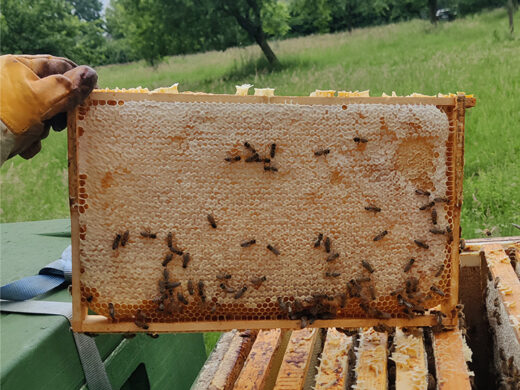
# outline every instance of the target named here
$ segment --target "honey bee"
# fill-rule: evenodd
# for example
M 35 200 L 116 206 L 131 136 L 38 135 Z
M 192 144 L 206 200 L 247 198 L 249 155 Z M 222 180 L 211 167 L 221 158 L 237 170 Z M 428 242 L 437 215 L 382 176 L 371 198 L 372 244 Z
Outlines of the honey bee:
M 178 292 L 177 294 L 177 298 L 179 301 L 180 302 L 184 304 L 184 305 L 188 305 L 188 302 L 184 296 L 181 292 Z
M 421 210 L 426 210 L 432 208 L 435 204 L 435 202 L 430 202 L 428 203 L 423 205 L 418 208 Z
M 276 150 L 276 145 L 274 142 L 272 145 L 271 143 L 270 151 L 270 155 L 271 159 L 274 159 Z
M 366 143 L 369 141 L 365 138 L 357 137 L 354 137 L 353 140 L 354 142 L 359 144 L 360 143 Z
M 315 157 L 316 156 L 319 156 L 326 155 L 330 153 L 330 149 L 326 148 L 328 149 L 321 149 L 314 152 Z
M 219 286 L 221 289 L 227 293 L 234 293 L 237 291 L 229 287 L 224 283 L 221 283 Z
M 405 273 L 409 271 L 414 263 L 415 261 L 414 257 L 413 259 L 412 257 L 407 263 L 404 268 L 404 271 Z
M 170 251 L 177 255 L 181 256 L 185 253 L 183 251 L 177 248 L 172 245 L 173 246 L 169 246 Z
M 319 233 L 317 239 L 314 244 L 315 249 L 316 248 L 320 246 L 321 244 L 321 242 L 323 238 L 323 234 L 321 233 Z
M 432 194 L 428 191 L 420 189 L 416 189 L 415 192 L 417 194 L 423 196 L 429 196 Z
M 324 242 L 324 246 L 327 253 L 330 253 L 331 247 L 331 241 L 329 237 L 326 237 Z
M 207 217 L 207 219 L 212 228 L 216 229 L 217 227 L 216 222 L 213 216 L 214 215 L 208 214 Z
M 248 241 L 246 241 L 241 243 L 240 246 L 244 248 L 247 247 L 249 247 L 255 244 L 256 244 L 256 239 L 252 239 Z
M 381 208 L 377 207 L 373 205 L 370 205 L 365 207 L 365 210 L 370 211 L 377 212 L 381 212 Z
M 108 303 L 109 314 L 112 320 L 114 321 L 116 320 L 115 313 L 115 309 L 113 303 Z
M 129 237 L 129 232 L 127 229 L 123 234 L 123 235 L 121 239 L 120 245 L 124 247 L 128 241 Z
M 116 234 L 116 235 L 113 241 L 112 245 L 112 249 L 114 250 L 118 248 L 121 238 L 121 236 L 120 234 Z
M 167 254 L 164 259 L 162 263 L 162 266 L 166 267 L 169 262 L 173 259 L 173 255 L 171 254 Z
M 437 225 L 437 216 L 438 218 L 437 212 L 435 208 L 432 208 L 431 215 L 431 220 L 433 225 Z
M 282 311 L 287 312 L 288 310 L 288 304 L 286 302 L 285 303 L 281 297 L 278 297 L 277 300 L 277 302 L 279 306 Z
M 187 251 L 187 253 L 184 253 L 183 257 L 182 266 L 183 268 L 187 268 L 187 266 L 190 260 L 190 255 Z
M 326 272 L 325 275 L 327 277 L 338 277 L 342 274 L 338 272 Z
M 271 161 L 271 159 L 269 158 L 265 158 L 261 160 L 264 164 L 269 164 Z
M 445 293 L 440 289 L 436 286 L 434 285 L 432 285 L 430 289 L 433 292 L 439 295 L 444 297 L 445 295 Z
M 188 291 L 190 295 L 194 295 L 194 288 L 193 281 L 190 279 L 187 284 Z
M 417 291 L 419 283 L 419 280 L 415 277 L 411 277 L 407 278 L 405 283 L 406 289 L 407 294 L 413 293 Z
M 339 295 L 340 303 L 340 307 L 343 308 L 346 306 L 347 298 L 346 294 L 344 293 L 340 293 Z
M 389 334 L 393 332 L 393 328 L 390 327 L 385 324 L 381 323 L 373 327 L 373 328 L 376 332 L 383 333 L 387 333 Z
M 206 298 L 204 290 L 204 282 L 201 280 L 199 280 L 198 285 L 198 293 L 200 297 L 202 302 L 205 302 Z
M 369 291 L 371 299 L 371 300 L 375 300 L 376 298 L 375 288 L 373 284 L 369 285 Z
M 243 286 L 234 296 L 234 299 L 238 299 L 242 297 L 247 290 L 247 286 Z
M 229 274 L 218 274 L 217 273 L 216 278 L 220 280 L 230 279 L 232 276 Z
M 414 240 L 414 243 L 418 246 L 425 249 L 429 249 L 429 245 L 428 245 L 422 241 L 418 240 Z
M 432 234 L 444 234 L 446 233 L 445 230 L 440 229 L 436 228 L 433 228 L 429 230 Z
M 159 334 L 155 333 L 147 333 L 145 334 L 153 339 L 155 339 L 159 338 Z
M 388 234 L 388 232 L 389 231 L 385 230 L 384 231 L 380 233 L 373 238 L 373 241 L 378 241 L 382 239 L 382 238 Z
M 370 282 L 371 280 L 371 278 L 367 276 L 361 276 L 363 277 L 358 277 L 354 280 L 359 283 Z
M 406 308 L 411 309 L 415 306 L 414 305 L 406 300 L 400 295 L 398 295 L 397 298 L 398 304 L 401 306 L 408 307 Z
M 278 249 L 269 244 L 267 245 L 267 249 L 271 251 L 271 252 L 277 256 L 281 254 L 280 253 Z
M 271 166 L 264 165 L 264 171 L 267 171 L 278 172 L 278 168 Z
M 254 288 L 259 288 L 262 284 L 267 279 L 266 276 L 261 276 L 263 277 L 258 277 L 251 279 L 251 283 L 256 287 Z
M 234 156 L 232 157 L 227 157 L 226 156 L 225 161 L 230 162 L 236 162 L 241 160 L 241 157 L 239 156 Z
M 147 320 L 143 313 L 142 313 L 140 309 L 136 314 L 134 324 L 135 322 L 135 325 L 141 328 L 146 330 L 150 328 L 146 322 L 146 320 Z
M 261 161 L 260 157 L 258 153 L 254 153 L 254 154 L 246 158 L 245 161 L 246 163 L 255 162 L 259 162 Z
M 166 267 L 163 271 L 164 280 L 167 281 L 169 280 L 169 272 L 167 268 Z
M 448 203 L 449 201 L 450 200 L 444 197 L 436 197 L 435 199 L 434 197 L 434 202 L 437 203 Z
M 307 316 L 301 316 L 300 321 L 300 328 L 303 329 L 308 326 L 309 323 L 308 320 Z
M 90 303 L 93 301 L 93 296 L 91 295 L 87 297 L 86 300 L 89 304 Z
M 331 254 L 326 258 L 327 263 L 328 262 L 329 262 L 333 261 L 338 258 L 339 258 L 340 254 L 336 252 Z
M 434 277 L 439 277 L 442 273 L 444 270 L 444 264 L 441 264 L 441 265 L 435 274 Z
M 156 233 L 152 233 L 148 231 L 143 231 L 140 233 L 142 237 L 154 239 L 157 237 Z
M 375 271 L 371 264 L 367 261 L 366 260 L 362 260 L 361 263 L 362 265 L 368 272 L 373 273 Z

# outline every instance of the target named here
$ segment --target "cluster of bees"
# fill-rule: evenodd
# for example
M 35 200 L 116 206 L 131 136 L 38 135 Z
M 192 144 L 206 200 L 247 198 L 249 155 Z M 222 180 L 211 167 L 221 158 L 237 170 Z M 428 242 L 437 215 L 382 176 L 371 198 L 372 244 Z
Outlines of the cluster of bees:
M 346 285 L 346 292 L 335 296 L 329 296 L 325 294 L 315 294 L 303 301 L 298 300 L 288 301 L 281 297 L 277 298 L 279 308 L 289 319 L 300 320 L 302 328 L 312 323 L 317 319 L 329 319 L 335 317 L 339 308 L 344 308 L 348 298 L 360 298 L 359 307 L 369 316 L 387 320 L 391 315 L 371 306 L 370 303 L 376 300 L 376 291 L 370 275 L 377 271 L 368 260 L 361 260 L 361 265 L 368 274 L 350 279 Z M 165 238 L 170 252 L 162 260 L 163 271 L 158 284 L 159 297 L 154 300 L 157 304 L 157 310 L 168 314 L 182 313 L 184 306 L 189 304 L 188 298 L 180 292 L 175 293 L 175 289 L 181 286 L 181 282 L 171 280 L 167 266 L 174 258 L 174 254 L 182 258 L 182 268 L 187 268 L 191 260 L 190 254 L 178 248 L 173 241 L 173 235 L 170 231 Z M 425 294 L 419 291 L 419 280 L 411 275 L 405 281 L 405 286 L 392 291 L 390 295 L 395 297 L 405 316 L 412 319 L 416 314 L 424 314 L 426 310 L 422 304 L 424 301 L 432 298 L 431 294 Z M 277 147 L 275 143 L 270 144 L 267 155 L 262 156 L 251 143 L 246 141 L 243 145 L 246 151 L 246 156 L 235 155 L 226 157 L 225 161 L 232 163 L 241 161 L 243 157 L 246 163 L 262 163 L 265 171 L 277 172 L 278 168 L 273 165 Z M 419 207 L 419 211 L 430 211 L 432 227 L 429 231 L 433 234 L 446 234 L 450 243 L 454 239 L 450 225 L 443 229 L 438 226 L 438 215 L 435 205 L 450 202 L 447 198 L 435 197 L 430 202 L 431 192 L 417 188 L 415 194 L 428 198 L 428 202 Z M 312 244 L 315 249 L 323 248 L 326 254 L 325 260 L 330 266 L 325 273 L 325 278 L 337 278 L 342 274 L 332 268 L 340 253 L 332 250 L 332 240 L 320 233 Z M 233 294 L 234 299 L 239 299 L 249 290 L 246 284 L 237 289 L 229 286 L 230 274 L 217 274 L 216 278 L 221 290 L 228 294 Z M 203 279 L 196 282 L 190 279 L 186 282 L 189 296 L 197 296 L 202 304 L 206 305 L 205 285 Z M 121 234 L 117 233 L 112 243 L 112 250 L 126 246 L 130 234 L 128 230 Z M 136 315 L 135 324 L 144 329 L 148 328 L 146 316 L 140 311 Z M 250 280 L 251 285 L 257 289 L 267 280 L 267 276 L 257 276 Z M 404 266 L 403 271 L 408 274 L 417 260 L 410 258 Z M 156 239 L 158 234 L 143 230 L 140 234 L 143 238 Z M 446 294 L 433 283 L 429 291 L 442 297 Z M 371 204 L 364 208 L 369 212 L 378 213 L 382 211 L 381 207 Z M 241 247 L 246 248 L 258 244 L 254 238 L 240 243 Z M 217 223 L 213 215 L 207 214 L 207 221 L 213 229 L 217 229 Z M 327 148 L 314 151 L 316 157 L 328 155 L 332 151 Z M 420 248 L 429 250 L 429 245 L 424 241 L 415 239 L 414 243 Z M 389 232 L 385 229 L 372 239 L 376 242 L 382 240 Z M 276 256 L 280 256 L 280 251 L 270 243 L 265 247 Z M 113 321 L 117 320 L 113 304 L 109 302 L 109 314 Z M 356 144 L 369 142 L 366 138 L 354 137 L 353 140 Z M 434 277 L 439 277 L 445 269 L 443 263 L 435 273 Z M 434 312 L 441 326 L 444 314 Z M 215 303 L 211 303 L 209 308 L 212 313 L 218 308 Z

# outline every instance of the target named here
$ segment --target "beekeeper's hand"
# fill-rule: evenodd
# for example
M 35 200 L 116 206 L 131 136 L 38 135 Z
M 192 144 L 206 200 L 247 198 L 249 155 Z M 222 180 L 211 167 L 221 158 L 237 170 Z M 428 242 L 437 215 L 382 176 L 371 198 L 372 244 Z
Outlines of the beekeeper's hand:
M 50 127 L 57 131 L 63 130 L 67 123 L 67 111 L 82 102 L 90 93 L 97 82 L 97 74 L 93 69 L 87 66 L 78 66 L 68 59 L 46 55 L 5 55 L 0 57 L 0 165 L 10 158 L 19 155 L 25 159 L 31 158 L 41 150 L 41 140 L 48 136 Z

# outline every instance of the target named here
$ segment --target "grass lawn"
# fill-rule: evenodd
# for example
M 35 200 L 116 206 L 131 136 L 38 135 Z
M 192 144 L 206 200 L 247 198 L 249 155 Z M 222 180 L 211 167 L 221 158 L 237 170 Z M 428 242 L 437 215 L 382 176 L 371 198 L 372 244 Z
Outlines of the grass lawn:
M 356 30 L 352 32 L 297 38 L 271 43 L 282 64 L 278 70 L 268 72 L 258 47 L 235 48 L 224 51 L 171 57 L 154 69 L 141 62 L 97 68 L 100 87 L 129 87 L 140 86 L 152 88 L 180 82 L 180 90 L 196 90 L 219 93 L 233 93 L 237 84 L 250 83 L 258 87 L 275 87 L 277 95 L 307 95 L 316 89 L 357 90 L 370 89 L 372 97 L 394 91 L 401 95 L 417 92 L 431 94 L 464 91 L 477 97 L 477 106 L 467 112 L 464 199 L 462 214 L 463 238 L 481 237 L 483 229 L 492 229 L 495 236 L 519 235 L 510 223 L 520 224 L 520 37 L 509 37 L 507 17 L 505 10 L 497 10 L 433 27 L 427 22 L 418 20 L 392 25 Z M 0 170 L 1 190 L 0 221 L 5 222 L 61 218 L 68 217 L 66 133 L 52 133 L 44 143 L 43 151 L 31 160 L 25 161 L 18 157 L 8 161 Z M 209 350 L 219 334 L 208 334 L 206 341 Z M 520 25 L 520 11 L 514 16 L 517 29 Z

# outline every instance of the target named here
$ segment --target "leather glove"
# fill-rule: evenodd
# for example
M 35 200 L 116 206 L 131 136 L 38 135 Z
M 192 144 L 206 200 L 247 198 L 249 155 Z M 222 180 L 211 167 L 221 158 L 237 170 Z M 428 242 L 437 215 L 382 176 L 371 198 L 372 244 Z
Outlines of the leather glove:
M 51 127 L 57 131 L 63 130 L 67 124 L 67 111 L 79 104 L 88 96 L 97 83 L 97 74 L 93 69 L 87 66 L 78 66 L 73 62 L 65 58 L 55 57 L 48 55 L 5 55 L 0 57 L 0 144 L 1 148 L 0 159 L 0 166 L 6 160 L 19 154 L 24 159 L 30 159 L 41 150 L 41 140 L 47 137 Z

